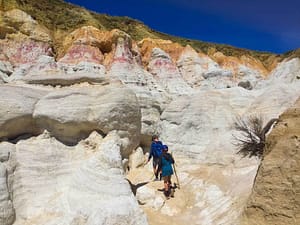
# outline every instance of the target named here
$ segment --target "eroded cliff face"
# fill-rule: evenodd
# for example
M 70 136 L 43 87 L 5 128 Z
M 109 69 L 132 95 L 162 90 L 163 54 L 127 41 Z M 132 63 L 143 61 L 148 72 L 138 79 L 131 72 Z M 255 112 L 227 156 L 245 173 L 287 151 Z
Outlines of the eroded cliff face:
M 50 30 L 38 22 L 26 13 L 18 9 L 6 11 L 1 11 L 1 19 L 0 24 L 1 30 L 1 34 L 0 47 L 1 45 L 0 59 L 5 62 L 9 62 L 12 66 L 17 67 L 23 65 L 31 66 L 37 62 L 41 56 L 47 56 L 54 57 L 57 62 L 64 64 L 71 64 L 76 65 L 82 62 L 104 65 L 107 71 L 109 70 L 113 62 L 122 58 L 126 54 L 135 59 L 141 69 L 153 71 L 153 65 L 151 65 L 156 49 L 160 49 L 163 53 L 156 56 L 160 59 L 155 62 L 155 66 L 160 70 L 165 69 L 172 73 L 176 70 L 188 85 L 194 87 L 209 83 L 202 80 L 207 80 L 219 78 L 219 82 L 224 83 L 222 86 L 236 86 L 239 82 L 247 79 L 251 81 L 258 78 L 263 78 L 270 72 L 270 68 L 265 67 L 262 62 L 246 54 L 239 57 L 231 56 L 226 56 L 217 50 L 211 51 L 206 54 L 197 51 L 188 45 L 185 47 L 177 43 L 167 40 L 146 38 L 140 41 L 133 40 L 129 35 L 122 31 L 115 29 L 110 31 L 104 30 L 100 30 L 92 26 L 83 26 L 69 33 L 58 30 Z M 119 38 L 123 39 L 123 47 L 120 46 Z M 120 48 L 124 48 L 124 53 L 120 53 Z M 132 67 L 133 61 L 128 60 L 129 63 Z M 200 74 L 199 78 L 192 73 Z M 166 57 L 169 57 L 169 61 L 165 61 Z
M 236 225 L 250 193 L 259 163 L 258 159 L 242 159 L 237 155 L 232 142 L 232 136 L 235 132 L 232 125 L 235 118 L 251 114 L 262 115 L 266 121 L 280 115 L 300 97 L 300 58 L 287 59 L 280 63 L 276 57 L 267 64 L 245 51 L 229 55 L 216 48 L 203 52 L 198 49 L 169 40 L 163 40 L 153 36 L 142 39 L 118 29 L 108 29 L 96 23 L 75 26 L 71 30 L 46 26 L 20 9 L 1 11 L 0 30 L 0 210 L 0 222 L 5 225 L 42 224 L 84 225 L 101 224 L 147 224 L 146 212 L 149 224 L 188 224 L 193 217 L 195 224 L 207 225 L 216 224 Z M 168 144 L 176 160 L 181 189 L 176 189 L 175 199 L 166 200 L 158 190 L 163 183 L 150 181 L 152 174 L 151 164 L 144 166 L 152 134 L 159 134 L 163 142 Z M 84 11 L 84 15 L 89 18 L 93 16 Z
M 300 223 L 300 178 L 299 174 L 300 168 L 300 100 L 299 98 L 295 105 L 291 107 L 279 117 L 279 122 L 268 137 L 266 150 L 256 178 L 252 193 L 244 213 L 242 220 L 241 225 L 250 225 L 254 224 L 261 225 L 287 225 L 285 224 L 296 225 Z

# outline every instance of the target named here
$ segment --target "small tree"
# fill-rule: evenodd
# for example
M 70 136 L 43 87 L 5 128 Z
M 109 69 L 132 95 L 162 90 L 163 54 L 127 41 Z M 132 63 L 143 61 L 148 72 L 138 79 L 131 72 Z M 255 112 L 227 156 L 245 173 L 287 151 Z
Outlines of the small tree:
M 242 154 L 244 157 L 248 156 L 250 157 L 255 156 L 262 157 L 265 144 L 266 134 L 271 128 L 274 123 L 278 121 L 278 119 L 272 119 L 267 123 L 265 127 L 263 127 L 263 120 L 261 116 L 249 116 L 245 118 L 237 117 L 234 123 L 234 129 L 242 134 L 238 137 L 234 135 L 235 141 L 233 144 L 238 148 L 238 154 Z

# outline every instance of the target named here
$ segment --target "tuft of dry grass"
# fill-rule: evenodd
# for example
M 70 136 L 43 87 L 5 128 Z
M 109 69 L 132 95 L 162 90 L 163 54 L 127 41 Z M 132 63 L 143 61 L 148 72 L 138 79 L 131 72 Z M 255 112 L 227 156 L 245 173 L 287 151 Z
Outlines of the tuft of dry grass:
M 234 123 L 234 129 L 239 132 L 240 132 L 240 136 L 234 136 L 235 140 L 233 144 L 237 147 L 238 151 L 237 153 L 243 155 L 243 157 L 249 156 L 250 157 L 256 156 L 261 158 L 263 155 L 265 144 L 266 135 L 274 124 L 279 119 L 271 119 L 263 128 L 263 120 L 261 116 L 249 116 L 244 118 L 238 117 Z

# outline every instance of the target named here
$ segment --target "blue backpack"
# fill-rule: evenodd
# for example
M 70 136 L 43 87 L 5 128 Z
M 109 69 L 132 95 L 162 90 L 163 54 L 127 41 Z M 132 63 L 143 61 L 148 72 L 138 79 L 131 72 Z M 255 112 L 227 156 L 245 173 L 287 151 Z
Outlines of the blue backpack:
M 156 157 L 157 158 L 161 156 L 162 152 L 162 148 L 163 146 L 161 141 L 157 141 L 159 142 L 152 142 L 151 146 L 151 150 L 153 157 Z

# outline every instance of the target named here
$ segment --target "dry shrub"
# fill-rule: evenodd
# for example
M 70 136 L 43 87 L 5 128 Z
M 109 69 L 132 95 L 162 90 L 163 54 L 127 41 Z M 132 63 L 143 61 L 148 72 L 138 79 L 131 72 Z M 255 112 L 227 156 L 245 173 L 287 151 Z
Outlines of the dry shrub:
M 267 123 L 265 127 L 263 127 L 263 120 L 261 116 L 250 116 L 243 118 L 237 117 L 234 123 L 234 129 L 239 132 L 240 132 L 240 136 L 234 136 L 235 140 L 233 144 L 237 147 L 238 151 L 237 153 L 243 155 L 244 157 L 249 156 L 249 157 L 256 156 L 260 158 L 262 157 L 265 145 L 266 135 L 271 128 L 274 123 L 278 121 L 278 119 L 272 119 Z

